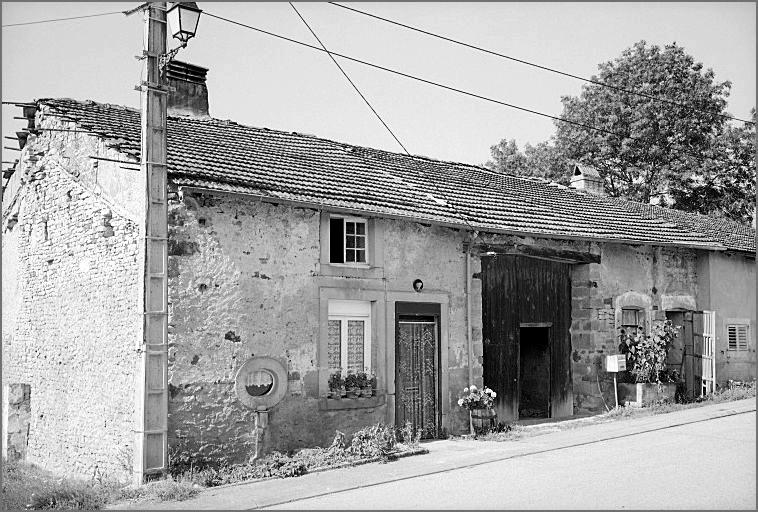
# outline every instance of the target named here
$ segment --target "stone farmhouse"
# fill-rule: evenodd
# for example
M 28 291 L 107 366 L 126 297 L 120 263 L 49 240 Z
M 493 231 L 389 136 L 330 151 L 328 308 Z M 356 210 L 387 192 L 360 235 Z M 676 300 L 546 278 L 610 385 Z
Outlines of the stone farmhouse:
M 684 371 L 689 392 L 697 395 L 729 380 L 755 379 L 755 230 L 735 223 L 606 197 L 592 169 L 573 166 L 573 187 L 494 173 L 480 167 L 371 149 L 300 134 L 250 127 L 209 117 L 204 68 L 173 61 L 168 129 L 169 205 L 169 349 L 166 381 L 167 417 L 154 419 L 168 432 L 169 453 L 180 450 L 207 461 L 243 461 L 254 453 L 328 444 L 337 429 L 348 434 L 377 421 L 401 425 L 411 420 L 428 438 L 467 432 L 468 415 L 456 405 L 464 386 L 485 384 L 497 391 L 498 420 L 595 414 L 613 404 L 612 379 L 602 368 L 603 355 L 616 353 L 618 328 L 671 319 L 685 328 L 668 362 Z M 19 134 L 20 156 L 2 191 L 3 454 L 22 457 L 55 471 L 129 479 L 135 466 L 135 432 L 144 430 L 142 335 L 144 182 L 139 173 L 140 115 L 136 109 L 90 101 L 40 99 L 22 106 L 30 127 Z M 366 369 L 376 374 L 376 389 L 371 397 L 329 399 L 329 377 L 333 372 Z M 159 452 L 154 463 L 159 468 L 165 461 Z

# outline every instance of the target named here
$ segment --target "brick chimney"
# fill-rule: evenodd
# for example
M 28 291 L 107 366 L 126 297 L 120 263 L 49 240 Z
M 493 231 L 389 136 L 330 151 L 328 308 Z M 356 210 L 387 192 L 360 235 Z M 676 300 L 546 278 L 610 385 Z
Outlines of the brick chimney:
M 598 195 L 605 195 L 604 183 L 602 178 L 596 169 L 588 165 L 576 163 L 568 165 L 571 172 L 570 187 L 590 193 Z
M 168 94 L 168 116 L 209 117 L 208 91 L 206 84 L 206 76 L 208 69 L 191 64 L 174 60 L 169 62 L 166 68 L 166 76 L 168 80 L 168 85 L 176 90 Z

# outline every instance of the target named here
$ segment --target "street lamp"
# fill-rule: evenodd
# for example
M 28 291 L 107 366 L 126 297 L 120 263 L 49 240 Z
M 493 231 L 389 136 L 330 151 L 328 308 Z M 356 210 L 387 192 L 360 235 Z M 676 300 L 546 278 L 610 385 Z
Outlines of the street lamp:
M 182 42 L 182 47 L 186 46 L 188 40 L 195 36 L 200 16 L 202 12 L 195 2 L 176 2 L 168 9 L 167 13 L 168 23 L 172 30 L 172 36 Z
M 182 42 L 179 46 L 160 56 L 160 68 L 162 75 L 168 63 L 173 60 L 176 55 L 181 49 L 186 47 L 189 39 L 195 36 L 200 16 L 202 10 L 198 8 L 196 2 L 175 2 L 166 12 L 168 23 L 172 30 L 172 36 Z

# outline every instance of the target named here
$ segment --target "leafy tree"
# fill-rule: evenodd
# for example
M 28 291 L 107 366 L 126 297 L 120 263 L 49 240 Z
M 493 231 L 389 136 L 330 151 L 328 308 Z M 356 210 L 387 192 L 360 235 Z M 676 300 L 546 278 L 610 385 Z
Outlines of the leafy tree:
M 754 214 L 756 190 L 755 186 L 756 172 L 755 162 L 756 148 L 756 126 L 743 123 L 739 125 L 728 125 L 723 134 L 715 141 L 719 159 L 706 162 L 673 183 L 670 192 L 676 208 L 714 216 L 722 216 L 747 223 L 754 219 Z M 751 120 L 756 121 L 756 111 L 754 107 L 751 111 Z
M 568 161 L 561 153 L 557 151 L 554 145 L 546 142 L 542 142 L 534 146 L 527 143 L 524 148 L 524 152 L 520 151 L 515 140 L 502 139 L 498 144 L 491 147 L 492 160 L 488 161 L 485 166 L 496 171 L 514 175 L 543 177 L 567 185 L 570 178 L 568 174 Z
M 713 70 L 702 71 L 703 66 L 674 43 L 665 47 L 649 46 L 642 40 L 623 52 L 619 58 L 599 65 L 600 74 L 592 79 L 613 86 L 618 89 L 592 84 L 584 85 L 579 97 L 562 97 L 564 119 L 603 130 L 591 130 L 564 122 L 556 122 L 556 146 L 569 158 L 585 161 L 598 169 L 610 194 L 644 202 L 668 194 L 670 182 L 690 173 L 693 165 L 700 167 L 707 158 L 716 156 L 716 139 L 724 131 L 725 121 L 722 116 L 731 84 L 715 82 Z M 693 107 L 680 106 L 621 91 L 631 91 Z
M 556 134 L 550 141 L 533 147 L 527 145 L 523 154 L 519 152 L 515 140 L 492 146 L 493 161 L 487 163 L 491 168 L 523 175 L 538 175 L 564 183 L 569 179 L 566 162 L 579 161 L 595 167 L 603 178 L 608 195 L 701 213 L 722 215 L 745 222 L 751 221 L 755 195 L 755 127 L 745 123 L 727 123 L 725 109 L 731 86 L 731 82 L 717 82 L 712 69 L 705 69 L 674 42 L 662 48 L 640 41 L 622 52 L 619 58 L 599 65 L 599 74 L 591 79 L 612 87 L 589 83 L 584 86 L 579 96 L 564 96 L 562 118 L 577 124 L 556 121 Z M 598 128 L 592 130 L 580 125 Z
M 554 143 L 548 142 L 542 142 L 534 146 L 527 144 L 524 151 L 526 156 L 528 169 L 531 175 L 538 176 L 566 185 L 570 184 L 569 163 L 569 159 L 560 151 L 556 147 Z
M 523 153 L 519 149 L 514 139 L 509 140 L 503 139 L 497 144 L 490 147 L 492 160 L 485 164 L 486 167 L 503 173 L 519 175 L 526 175 L 528 171 L 527 160 Z

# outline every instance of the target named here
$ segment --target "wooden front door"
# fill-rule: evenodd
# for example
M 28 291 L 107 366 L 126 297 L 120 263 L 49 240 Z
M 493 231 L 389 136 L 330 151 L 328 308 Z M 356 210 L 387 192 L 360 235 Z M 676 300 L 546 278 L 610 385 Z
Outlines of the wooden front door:
M 414 305 L 406 306 L 398 304 L 396 319 L 396 426 L 401 427 L 408 422 L 421 431 L 421 438 L 438 438 L 441 420 L 439 373 L 439 314 L 428 314 L 429 311 L 439 311 L 439 305 L 429 305 L 433 308 L 423 308 L 414 312 Z

